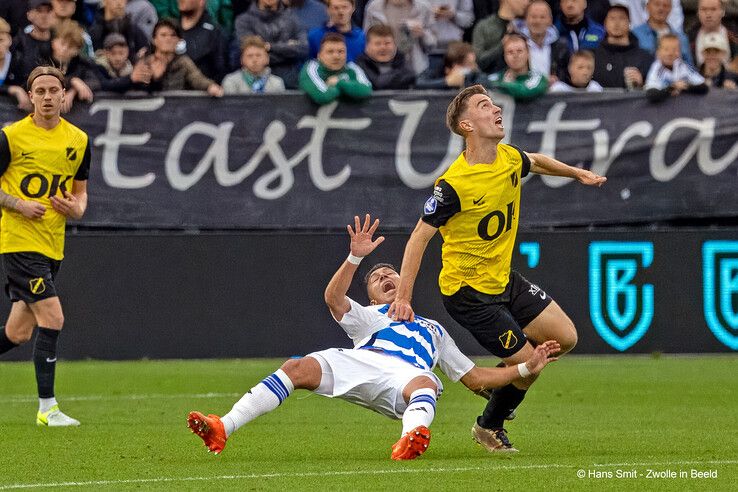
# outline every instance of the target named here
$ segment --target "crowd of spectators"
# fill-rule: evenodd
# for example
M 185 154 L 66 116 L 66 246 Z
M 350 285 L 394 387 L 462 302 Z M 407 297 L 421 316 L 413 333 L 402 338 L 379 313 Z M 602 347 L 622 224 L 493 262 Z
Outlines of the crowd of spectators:
M 227 94 L 271 93 L 299 88 L 320 105 L 338 99 L 361 100 L 378 90 L 429 89 L 457 89 L 477 82 L 521 100 L 530 100 L 548 92 L 598 92 L 609 89 L 642 90 L 655 102 L 684 92 L 703 93 L 711 87 L 735 90 L 738 84 L 738 0 L 461 0 L 4 0 L 0 4 L 0 96 L 12 98 L 19 107 L 27 110 L 30 105 L 23 83 L 37 64 L 53 64 L 67 75 L 67 111 L 75 101 L 93 101 L 96 92 L 195 90 L 217 97 Z

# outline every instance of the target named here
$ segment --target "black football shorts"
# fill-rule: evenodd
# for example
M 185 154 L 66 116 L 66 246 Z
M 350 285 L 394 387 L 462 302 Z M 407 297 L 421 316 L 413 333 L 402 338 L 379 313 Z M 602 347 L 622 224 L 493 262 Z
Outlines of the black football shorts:
M 458 323 L 469 331 L 482 346 L 497 357 L 504 358 L 511 356 L 523 348 L 527 340 L 524 331 L 525 327 L 543 311 L 552 301 L 551 297 L 536 285 L 531 283 L 519 273 L 513 270 L 508 283 L 503 293 L 495 295 L 485 294 L 465 285 L 451 296 L 443 296 L 444 306 L 451 317 Z
M 41 254 L 32 252 L 2 253 L 2 261 L 6 276 L 5 292 L 12 302 L 23 301 L 29 304 L 45 299 L 58 296 L 54 281 L 62 262 L 58 260 L 51 259 Z

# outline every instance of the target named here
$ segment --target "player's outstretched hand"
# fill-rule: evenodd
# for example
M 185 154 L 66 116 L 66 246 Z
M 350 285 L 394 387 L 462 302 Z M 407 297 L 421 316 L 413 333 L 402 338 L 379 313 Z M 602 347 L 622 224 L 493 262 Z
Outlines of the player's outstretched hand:
M 558 358 L 552 356 L 560 351 L 560 346 L 558 342 L 553 340 L 549 340 L 537 346 L 534 350 L 533 354 L 525 364 L 529 371 L 533 374 L 539 374 L 548 363 L 558 360 Z
M 384 236 L 380 236 L 373 240 L 372 238 L 378 227 L 380 219 L 376 219 L 372 224 L 370 215 L 366 214 L 363 227 L 359 217 L 355 215 L 355 230 L 350 225 L 346 225 L 351 239 L 350 246 L 351 254 L 358 257 L 365 257 L 374 251 L 384 240 Z
M 52 207 L 58 212 L 63 215 L 74 219 L 78 219 L 82 217 L 83 213 L 81 209 L 81 204 L 75 195 L 67 191 L 63 191 L 64 197 L 56 196 L 52 196 L 50 199 Z
M 599 175 L 588 170 L 581 170 L 576 179 L 581 183 L 585 185 L 595 186 L 599 187 L 607 181 L 607 178 Z
M 16 206 L 16 210 L 21 213 L 25 217 L 31 219 L 40 219 L 45 214 L 46 208 L 45 206 L 37 202 L 28 200 L 19 200 Z
M 386 315 L 391 318 L 395 321 L 405 321 L 414 322 L 414 312 L 409 301 L 402 299 L 396 299 L 390 306 Z

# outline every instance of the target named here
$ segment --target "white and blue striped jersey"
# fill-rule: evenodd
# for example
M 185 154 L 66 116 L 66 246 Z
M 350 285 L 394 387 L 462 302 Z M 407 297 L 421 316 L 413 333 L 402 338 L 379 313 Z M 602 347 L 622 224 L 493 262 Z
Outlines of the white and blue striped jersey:
M 447 331 L 436 321 L 415 315 L 415 322 L 396 322 L 387 316 L 389 304 L 364 306 L 347 297 L 352 308 L 343 316 L 339 323 L 354 343 L 354 349 L 359 350 L 371 349 L 402 359 L 412 366 L 430 371 L 438 364 L 442 372 L 453 381 L 457 381 L 474 367 L 474 363 L 460 351 Z

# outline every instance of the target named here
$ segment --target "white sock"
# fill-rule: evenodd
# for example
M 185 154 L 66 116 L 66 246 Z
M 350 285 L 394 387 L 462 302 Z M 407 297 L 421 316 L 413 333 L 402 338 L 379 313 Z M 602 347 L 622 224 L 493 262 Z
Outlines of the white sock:
M 435 415 L 436 395 L 436 391 L 428 388 L 423 388 L 413 392 L 410 397 L 408 406 L 403 415 L 402 420 L 403 425 L 402 434 L 403 435 L 415 428 L 422 425 L 423 426 L 429 427 L 433 420 Z
M 51 409 L 53 406 L 58 404 L 56 398 L 55 400 L 55 396 L 50 398 L 39 398 L 39 412 L 44 413 Z
M 227 437 L 231 435 L 235 430 L 258 417 L 275 409 L 294 391 L 294 385 L 287 375 L 280 369 L 256 385 L 238 401 L 228 413 L 221 418 L 224 425 Z

